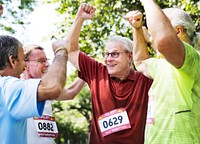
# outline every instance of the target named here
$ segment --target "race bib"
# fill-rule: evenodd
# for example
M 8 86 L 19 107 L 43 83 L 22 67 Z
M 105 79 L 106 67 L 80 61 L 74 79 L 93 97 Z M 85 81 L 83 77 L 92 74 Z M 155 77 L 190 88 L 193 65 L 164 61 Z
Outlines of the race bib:
M 125 109 L 123 108 L 118 108 L 120 109 L 116 109 L 106 113 L 100 116 L 98 119 L 99 128 L 100 128 L 103 138 L 104 137 L 113 133 L 127 129 L 131 128 L 131 127 L 127 113 Z
M 42 137 L 47 137 L 56 138 L 58 135 L 58 131 L 55 119 L 56 118 L 51 116 L 45 115 L 41 116 L 43 117 L 36 117 L 32 118 L 34 119 L 35 126 L 37 130 L 39 136 Z
M 148 108 L 147 113 L 147 119 L 146 124 L 154 124 L 154 121 L 155 117 L 154 119 L 155 107 L 155 101 L 154 96 L 149 96 Z

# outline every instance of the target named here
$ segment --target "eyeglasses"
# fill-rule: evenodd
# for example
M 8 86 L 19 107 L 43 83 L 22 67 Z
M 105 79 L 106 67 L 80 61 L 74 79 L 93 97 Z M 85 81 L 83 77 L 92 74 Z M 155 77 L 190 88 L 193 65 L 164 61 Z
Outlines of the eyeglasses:
M 102 54 L 105 59 L 107 59 L 109 56 L 110 54 L 112 58 L 118 58 L 120 54 L 121 53 L 128 53 L 126 51 L 122 51 L 122 52 L 110 52 L 112 53 L 107 52 L 103 52 Z
M 41 59 L 33 60 L 25 60 L 27 61 L 31 61 L 29 62 L 34 61 L 40 63 L 44 65 L 50 60 L 46 58 L 39 58 Z

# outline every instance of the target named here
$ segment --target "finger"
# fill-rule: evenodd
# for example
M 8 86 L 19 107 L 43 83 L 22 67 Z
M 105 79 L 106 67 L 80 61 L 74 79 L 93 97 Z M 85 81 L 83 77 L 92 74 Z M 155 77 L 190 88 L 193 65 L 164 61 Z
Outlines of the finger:
M 94 7 L 90 4 L 86 4 L 84 8 L 85 11 L 89 13 L 90 13 L 90 12 L 93 8 Z
M 93 17 L 95 14 L 96 9 L 94 8 L 90 11 L 90 15 Z

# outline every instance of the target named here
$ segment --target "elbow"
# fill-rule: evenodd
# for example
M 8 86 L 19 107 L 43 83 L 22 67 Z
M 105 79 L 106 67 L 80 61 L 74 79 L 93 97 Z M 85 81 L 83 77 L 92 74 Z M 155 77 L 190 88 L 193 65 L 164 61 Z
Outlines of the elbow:
M 73 90 L 70 91 L 69 89 L 67 96 L 68 94 L 68 100 L 73 100 L 77 95 L 77 93 Z
M 50 86 L 43 85 L 45 84 L 41 82 L 38 88 L 38 101 L 52 100 L 57 99 L 58 99 L 61 94 L 63 89 L 62 85 L 56 85 L 52 84 L 54 85 L 48 85 Z
M 68 101 L 69 100 L 72 100 L 76 97 L 69 97 Z
M 166 46 L 165 41 L 157 41 L 159 42 L 155 43 L 155 45 L 157 49 L 157 50 L 159 53 L 163 53 L 165 49 L 165 44 Z
M 78 41 L 70 39 L 68 42 L 68 52 L 70 52 L 77 51 L 79 48 Z
M 177 36 L 173 33 L 167 33 L 169 34 L 159 35 L 158 35 L 153 39 L 154 45 L 159 52 L 163 54 L 164 53 L 168 50 L 169 46 L 173 44 L 173 43 L 177 38 Z
M 51 88 L 51 92 L 49 98 L 51 100 L 58 99 L 62 92 L 63 88 L 60 86 L 55 86 Z

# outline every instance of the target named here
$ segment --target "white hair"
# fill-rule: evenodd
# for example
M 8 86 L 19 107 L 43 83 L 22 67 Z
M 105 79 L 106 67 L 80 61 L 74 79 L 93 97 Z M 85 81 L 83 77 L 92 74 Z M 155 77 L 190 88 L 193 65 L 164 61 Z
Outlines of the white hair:
M 185 30 L 187 34 L 190 38 L 195 49 L 200 50 L 200 33 L 198 32 L 196 32 L 196 28 L 194 23 L 190 15 L 186 12 L 178 8 L 167 8 L 163 9 L 163 11 L 170 20 L 173 27 L 179 26 L 178 25 L 183 27 Z
M 133 48 L 133 41 L 130 39 L 126 37 L 118 36 L 114 36 L 110 37 L 107 41 L 107 43 L 112 42 L 118 42 L 122 43 L 123 46 L 125 50 L 129 51 L 127 52 L 132 52 Z

